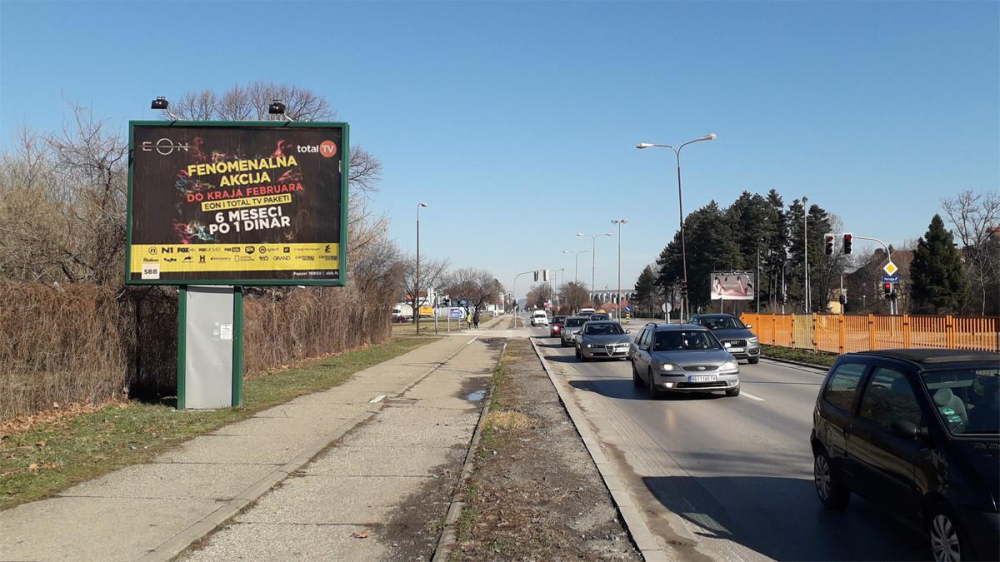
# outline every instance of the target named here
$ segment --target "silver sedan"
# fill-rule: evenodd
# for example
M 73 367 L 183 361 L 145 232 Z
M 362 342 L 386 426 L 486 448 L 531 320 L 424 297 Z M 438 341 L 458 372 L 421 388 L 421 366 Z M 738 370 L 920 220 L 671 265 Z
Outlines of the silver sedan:
M 611 321 L 595 321 L 591 320 L 584 324 L 576 339 L 576 357 L 582 361 L 607 358 L 628 359 L 630 340 L 626 330 L 623 330 L 619 323 Z
M 727 396 L 739 396 L 740 390 L 738 362 L 709 330 L 702 326 L 691 325 L 648 324 L 631 344 L 629 355 L 632 363 L 633 381 L 636 386 L 646 386 L 654 396 L 664 392 L 703 392 L 724 391 Z

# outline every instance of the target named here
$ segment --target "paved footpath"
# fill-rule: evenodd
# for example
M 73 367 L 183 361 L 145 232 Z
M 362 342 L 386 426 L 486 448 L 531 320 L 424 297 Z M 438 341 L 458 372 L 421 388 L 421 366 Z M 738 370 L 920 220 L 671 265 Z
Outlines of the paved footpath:
M 444 515 L 458 472 L 440 468 L 463 460 L 483 403 L 468 391 L 486 386 L 500 349 L 476 333 L 446 338 L 360 372 L 341 385 L 265 410 L 250 418 L 189 441 L 145 464 L 128 467 L 69 489 L 55 497 L 0 512 L 0 560 L 170 560 L 229 520 L 228 526 L 185 555 L 192 559 L 387 559 L 400 544 L 394 525 L 411 530 Z M 398 507 L 414 504 L 414 494 L 443 477 L 436 489 L 441 499 L 440 514 L 417 510 L 410 515 L 431 519 L 416 521 L 390 517 Z

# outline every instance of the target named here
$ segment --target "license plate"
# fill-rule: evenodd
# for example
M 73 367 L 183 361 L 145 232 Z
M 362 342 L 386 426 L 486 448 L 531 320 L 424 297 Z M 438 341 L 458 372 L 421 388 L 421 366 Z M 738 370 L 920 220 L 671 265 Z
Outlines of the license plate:
M 744 350 L 744 348 L 740 347 L 730 347 L 732 348 L 728 348 L 728 350 L 730 353 L 735 352 L 743 352 Z
M 717 378 L 715 375 L 699 375 L 695 376 L 689 376 L 689 382 L 697 383 L 704 382 L 716 382 Z

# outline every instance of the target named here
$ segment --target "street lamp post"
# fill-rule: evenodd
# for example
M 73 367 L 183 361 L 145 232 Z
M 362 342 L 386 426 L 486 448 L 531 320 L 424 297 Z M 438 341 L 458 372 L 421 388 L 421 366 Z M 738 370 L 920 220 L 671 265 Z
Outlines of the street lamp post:
M 683 147 L 696 142 L 717 140 L 717 135 L 713 133 L 697 139 L 686 142 L 675 149 L 673 146 L 660 144 L 648 143 L 639 143 L 635 146 L 639 150 L 654 147 L 670 148 L 675 154 L 677 165 L 678 195 L 679 201 L 680 225 L 682 248 L 683 282 L 682 284 L 681 321 L 682 323 L 689 308 L 688 293 L 688 282 L 686 260 L 686 245 L 685 236 L 683 203 L 681 177 L 680 152 Z
M 414 305 L 416 309 L 414 313 L 416 332 L 419 336 L 420 328 L 420 251 L 420 209 L 428 205 L 421 201 L 417 206 L 416 235 L 416 267 L 415 284 Z
M 617 298 L 616 305 L 619 324 L 621 319 L 621 241 L 621 225 L 628 223 L 629 219 L 615 219 L 610 222 L 618 226 L 618 261 L 617 284 Z
M 596 251 L 596 237 L 610 237 L 614 235 L 611 233 L 605 233 L 597 235 L 590 235 L 582 233 L 577 233 L 576 237 L 590 237 L 592 240 L 592 248 L 591 252 L 592 256 L 592 282 L 590 287 L 591 291 L 596 291 L 595 282 Z
M 575 262 L 575 266 L 574 283 L 578 285 L 578 258 L 580 253 L 590 253 L 586 250 L 575 251 L 569 250 L 564 250 L 561 252 L 565 254 L 570 253 L 576 254 Z
M 808 199 L 805 195 L 802 200 L 804 213 L 804 237 L 803 241 L 804 247 L 804 285 L 805 313 L 809 314 L 811 310 L 811 291 L 809 281 L 808 252 Z

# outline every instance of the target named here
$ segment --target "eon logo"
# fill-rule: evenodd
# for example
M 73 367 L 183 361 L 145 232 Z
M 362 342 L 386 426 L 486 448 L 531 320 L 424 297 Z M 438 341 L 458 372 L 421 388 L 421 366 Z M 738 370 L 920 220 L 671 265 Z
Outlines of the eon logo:
M 175 144 L 170 138 L 161 138 L 154 143 L 149 141 L 144 141 L 141 145 L 141 150 L 145 152 L 150 152 L 155 151 L 161 155 L 170 155 L 175 150 L 188 152 L 191 147 L 187 144 Z
M 300 153 L 319 153 L 322 157 L 331 158 L 337 154 L 337 145 L 332 141 L 327 140 L 317 145 L 305 146 L 299 145 L 296 150 Z

